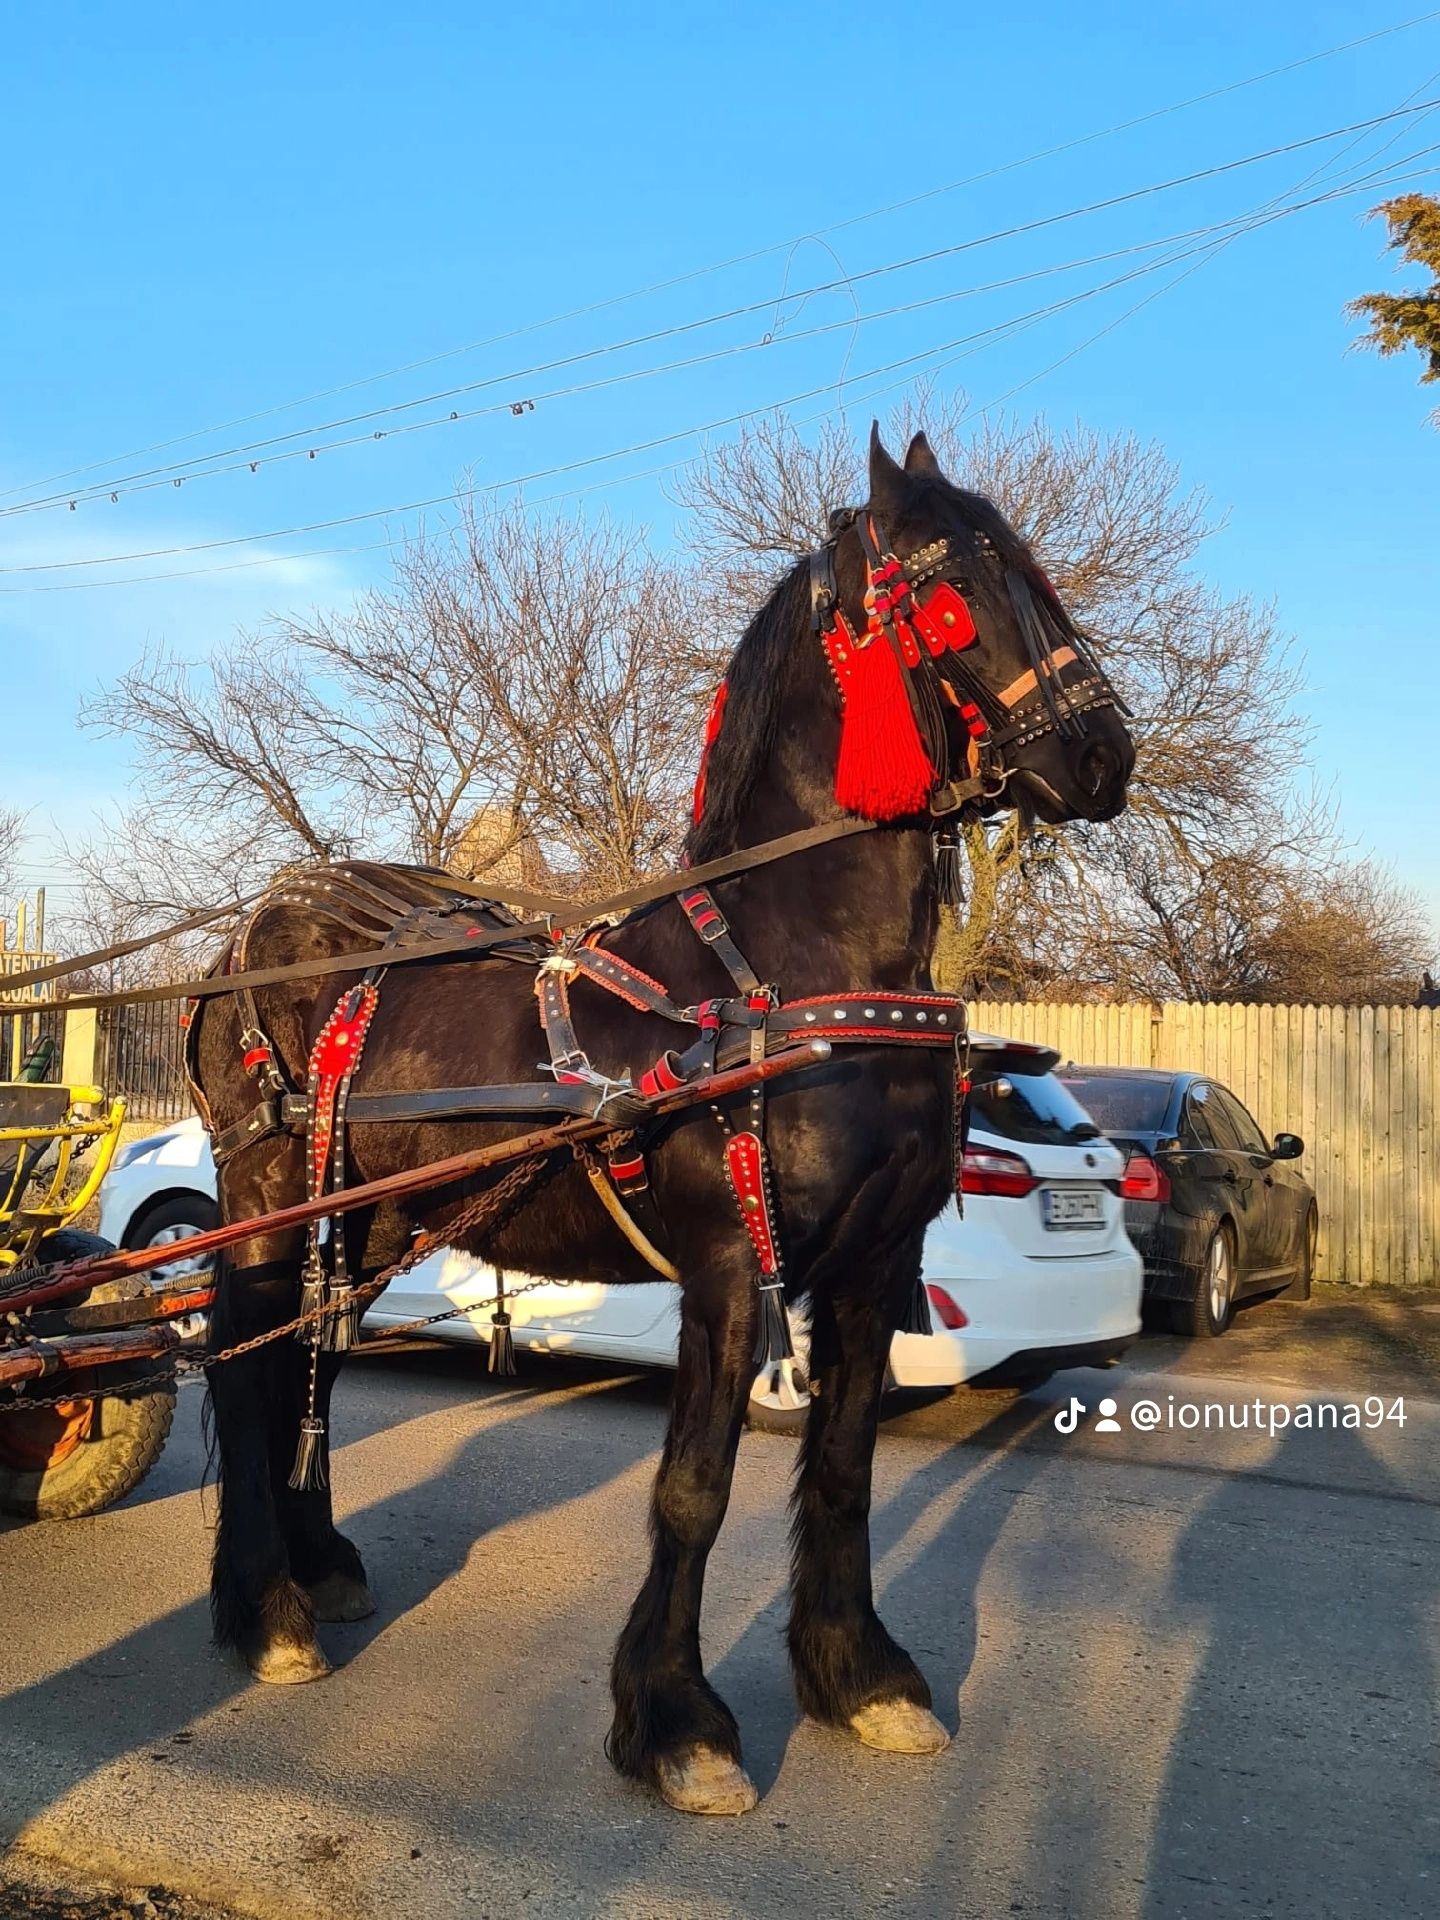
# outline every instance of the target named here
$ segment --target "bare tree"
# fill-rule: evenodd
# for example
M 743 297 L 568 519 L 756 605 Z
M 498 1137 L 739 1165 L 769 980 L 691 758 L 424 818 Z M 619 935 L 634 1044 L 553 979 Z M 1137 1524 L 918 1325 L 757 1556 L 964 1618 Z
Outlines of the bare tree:
M 25 822 L 25 817 L 19 810 L 0 808 L 0 897 L 7 897 L 12 889 L 15 863 L 23 837 Z
M 518 856 L 560 884 L 582 889 L 627 884 L 662 861 L 677 843 L 694 749 L 685 641 L 694 589 L 684 571 L 656 560 L 636 537 L 611 528 L 464 503 L 453 525 L 407 546 L 396 557 L 393 578 L 347 611 L 281 618 L 195 665 L 152 651 L 85 710 L 86 722 L 135 742 L 140 760 L 135 799 L 121 819 L 72 852 L 104 913 L 159 916 L 247 891 L 288 861 L 370 855 L 515 878 Z

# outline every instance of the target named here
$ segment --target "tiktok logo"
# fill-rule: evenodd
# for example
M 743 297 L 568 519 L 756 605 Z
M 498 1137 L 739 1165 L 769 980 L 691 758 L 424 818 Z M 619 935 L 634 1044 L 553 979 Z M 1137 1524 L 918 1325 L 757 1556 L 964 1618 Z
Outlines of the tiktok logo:
M 1066 1406 L 1058 1410 L 1053 1417 L 1053 1423 L 1057 1431 L 1070 1436 L 1077 1431 L 1081 1416 L 1088 1411 L 1086 1404 L 1072 1395 Z M 1117 1433 L 1123 1431 L 1115 1416 L 1118 1411 L 1118 1403 L 1108 1395 L 1098 1403 L 1099 1419 L 1092 1430 L 1098 1433 Z

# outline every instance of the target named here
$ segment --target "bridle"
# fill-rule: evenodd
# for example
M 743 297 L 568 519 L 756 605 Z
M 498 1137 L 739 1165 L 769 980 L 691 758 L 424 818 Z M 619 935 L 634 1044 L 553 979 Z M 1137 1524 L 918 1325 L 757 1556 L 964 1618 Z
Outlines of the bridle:
M 922 749 L 937 775 L 927 805 L 937 819 L 1000 797 L 1018 769 L 1014 754 L 1049 733 L 1066 742 L 1088 734 L 1087 715 L 1101 708 L 1130 712 L 1064 611 L 1047 577 L 1037 568 L 1005 567 L 1006 588 L 1030 665 L 997 691 L 968 656 L 983 643 L 966 597 L 970 582 L 952 561 L 951 541 L 943 536 L 902 560 L 896 556 L 875 513 L 852 507 L 831 515 L 831 536 L 809 559 L 811 626 L 823 645 L 845 702 L 848 669 L 870 646 L 884 642 L 895 658 Z M 860 543 L 866 574 L 863 629 L 852 623 L 840 603 L 834 563 L 839 542 L 852 528 Z M 966 732 L 966 776 L 952 773 L 946 705 Z M 988 535 L 975 530 L 982 551 L 994 551 Z

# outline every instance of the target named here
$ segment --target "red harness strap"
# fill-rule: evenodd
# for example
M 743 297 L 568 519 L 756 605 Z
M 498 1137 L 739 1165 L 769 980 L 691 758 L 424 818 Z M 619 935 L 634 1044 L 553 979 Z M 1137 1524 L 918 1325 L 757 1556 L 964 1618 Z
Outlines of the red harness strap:
M 728 1175 L 764 1281 L 776 1280 L 780 1273 L 780 1260 L 772 1216 L 767 1159 L 763 1143 L 755 1133 L 747 1130 L 732 1134 L 726 1141 L 725 1152 Z
M 311 1198 L 325 1190 L 340 1093 L 358 1064 L 379 997 L 378 986 L 367 983 L 348 992 L 332 1012 L 316 1040 L 310 1056 L 308 1070 L 308 1098 L 311 1114 L 309 1134 L 308 1170 Z

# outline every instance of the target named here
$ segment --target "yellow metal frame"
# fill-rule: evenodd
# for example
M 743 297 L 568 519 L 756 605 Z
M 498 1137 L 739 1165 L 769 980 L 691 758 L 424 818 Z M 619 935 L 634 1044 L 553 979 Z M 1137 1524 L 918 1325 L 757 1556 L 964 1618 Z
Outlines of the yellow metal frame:
M 95 1086 L 77 1085 L 69 1088 L 67 1114 L 60 1125 L 28 1127 L 0 1127 L 0 1144 L 21 1146 L 13 1174 L 0 1174 L 0 1274 L 31 1257 L 44 1235 L 59 1229 L 77 1217 L 93 1199 L 112 1162 L 126 1110 L 123 1099 L 114 1100 L 103 1118 L 90 1118 L 81 1110 L 102 1105 L 104 1092 Z M 59 1144 L 54 1163 L 47 1173 L 43 1194 L 28 1204 L 20 1204 L 34 1176 L 38 1154 L 25 1154 L 26 1145 L 42 1149 L 53 1143 Z M 67 1195 L 65 1189 L 78 1145 L 89 1140 L 99 1142 L 93 1161 L 79 1185 Z M 0 1107 L 3 1111 L 4 1083 L 0 1083 Z

